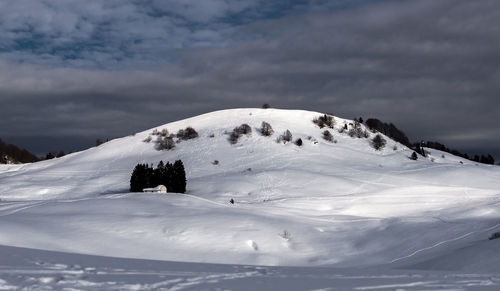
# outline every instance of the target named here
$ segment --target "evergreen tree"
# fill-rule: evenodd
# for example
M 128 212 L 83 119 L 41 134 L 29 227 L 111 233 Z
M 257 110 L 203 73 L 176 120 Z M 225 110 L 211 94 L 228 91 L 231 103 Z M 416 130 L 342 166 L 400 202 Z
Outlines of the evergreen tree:
M 185 193 L 186 191 L 186 175 L 184 166 L 181 160 L 177 160 L 174 162 L 173 169 L 173 179 L 174 177 L 173 186 L 173 191 L 179 193 Z
M 162 180 L 164 184 L 167 188 L 167 192 L 175 192 L 174 189 L 174 170 L 173 165 L 169 162 L 166 163 L 164 170 L 163 180 Z
M 418 156 L 416 152 L 414 151 L 412 154 L 410 159 L 413 160 L 417 160 L 418 158 Z
M 489 154 L 488 153 L 487 160 L 487 164 L 495 165 L 493 164 L 495 164 L 495 159 Z
M 148 177 L 149 167 L 148 165 L 144 164 L 139 164 L 134 168 L 130 181 L 130 191 L 133 192 L 142 192 L 143 189 L 149 187 L 150 185 L 150 178 Z
M 165 174 L 165 167 L 163 161 L 160 161 L 155 169 L 154 168 L 153 175 L 151 182 L 152 186 L 155 187 L 159 185 L 161 185 L 168 186 L 164 184 L 163 178 Z
M 380 150 L 385 147 L 386 143 L 386 140 L 379 134 L 377 134 L 372 140 L 372 146 L 373 146 L 375 150 Z

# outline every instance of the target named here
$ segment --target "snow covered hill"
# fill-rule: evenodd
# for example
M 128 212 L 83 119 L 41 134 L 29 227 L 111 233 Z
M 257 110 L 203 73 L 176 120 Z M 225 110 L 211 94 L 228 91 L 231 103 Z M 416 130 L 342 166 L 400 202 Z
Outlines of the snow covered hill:
M 25 165 L 0 165 L 0 245 L 35 248 L 56 251 L 131 258 L 194 262 L 288 266 L 328 266 L 343 267 L 384 266 L 404 268 L 467 270 L 473 266 L 473 271 L 496 272 L 500 270 L 492 261 L 492 250 L 497 250 L 500 240 L 488 241 L 489 234 L 500 230 L 500 167 L 479 164 L 431 149 L 429 157 L 410 160 L 411 150 L 387 138 L 387 145 L 379 152 L 371 146 L 372 133 L 366 138 L 351 137 L 339 130 L 354 121 L 335 118 L 335 129 L 329 129 L 335 142 L 323 140 L 323 130 L 311 121 L 321 113 L 295 110 L 259 109 L 234 109 L 214 112 L 157 127 L 174 133 L 191 125 L 198 133 L 198 138 L 179 142 L 173 150 L 157 151 L 154 142 L 144 142 L 155 128 L 110 141 L 97 147 L 56 159 Z M 161 160 L 173 162 L 179 158 L 185 163 L 188 182 L 188 194 L 154 194 L 128 193 L 130 174 L 137 163 L 157 163 Z M 244 122 L 252 127 L 251 136 L 243 135 L 234 146 L 228 140 L 230 131 Z M 301 138 L 304 144 L 300 147 L 291 142 L 284 144 L 275 141 L 288 128 L 294 139 Z M 258 130 L 264 120 L 275 129 L 271 137 L 262 136 Z

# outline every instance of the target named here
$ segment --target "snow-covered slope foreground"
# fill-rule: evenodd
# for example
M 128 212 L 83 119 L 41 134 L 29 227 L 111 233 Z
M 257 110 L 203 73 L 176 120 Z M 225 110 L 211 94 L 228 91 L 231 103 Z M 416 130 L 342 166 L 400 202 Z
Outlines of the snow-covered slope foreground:
M 415 270 L 392 270 L 376 268 L 366 268 L 344 269 L 317 267 L 275 267 L 240 265 L 223 265 L 199 263 L 184 263 L 115 258 L 73 254 L 0 246 L 0 290 L 240 290 L 290 290 L 434 290 L 498 290 L 500 283 L 500 276 L 489 274 L 472 274 L 465 272 L 436 271 L 430 272 Z
M 143 142 L 154 129 L 108 142 L 98 147 L 56 159 L 33 164 L 0 166 L 0 244 L 13 246 L 118 257 L 195 262 L 239 264 L 354 267 L 385 265 L 401 268 L 460 270 L 474 272 L 496 272 L 497 249 L 500 240 L 487 240 L 490 234 L 500 230 L 500 167 L 477 164 L 430 148 L 430 157 L 410 161 L 411 150 L 387 138 L 387 146 L 378 152 L 371 147 L 372 132 L 369 138 L 353 138 L 337 130 L 353 121 L 336 118 L 336 128 L 330 130 L 336 142 L 328 142 L 322 138 L 323 130 L 311 121 L 321 114 L 316 112 L 266 109 L 239 109 L 215 112 L 157 127 L 172 132 L 191 126 L 200 134 L 198 138 L 178 143 L 172 151 L 156 151 L 154 142 Z M 173 162 L 179 158 L 185 163 L 188 182 L 188 194 L 154 194 L 128 193 L 130 174 L 137 163 L 157 163 L 161 160 Z M 229 144 L 228 132 L 245 122 L 252 127 L 252 136 L 242 136 L 236 145 Z M 302 138 L 303 145 L 277 143 L 275 139 L 288 128 L 295 139 Z M 259 131 L 262 121 L 269 122 L 276 133 L 270 137 L 262 136 Z

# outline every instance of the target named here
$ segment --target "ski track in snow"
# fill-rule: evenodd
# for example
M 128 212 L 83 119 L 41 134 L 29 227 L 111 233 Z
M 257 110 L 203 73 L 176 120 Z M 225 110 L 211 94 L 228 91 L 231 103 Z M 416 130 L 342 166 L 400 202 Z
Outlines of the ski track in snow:
M 490 231 L 500 227 L 500 223 L 499 223 L 492 226 L 481 230 L 470 232 L 467 233 L 457 237 L 450 239 L 441 241 L 432 245 L 415 251 L 408 255 L 391 260 L 389 263 L 394 263 L 414 256 L 418 254 L 432 249 L 440 246 L 444 244 L 452 242 L 463 239 L 477 233 L 482 233 Z

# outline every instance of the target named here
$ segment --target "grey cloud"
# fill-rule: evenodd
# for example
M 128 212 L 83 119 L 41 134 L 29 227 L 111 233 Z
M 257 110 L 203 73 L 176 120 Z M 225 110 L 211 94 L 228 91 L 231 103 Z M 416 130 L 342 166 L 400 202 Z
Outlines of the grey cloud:
M 12 107 L 0 109 L 4 121 L 0 127 L 1 132 L 8 136 L 37 134 L 42 125 L 49 126 L 56 134 L 86 136 L 119 136 L 174 120 L 221 108 L 256 106 L 266 102 L 278 107 L 330 111 L 342 117 L 374 117 L 393 122 L 408 133 L 413 140 L 420 138 L 440 141 L 463 150 L 495 152 L 500 159 L 500 137 L 495 121 L 500 112 L 500 33 L 500 4 L 496 1 L 380 1 L 354 8 L 330 12 L 314 9 L 271 20 L 264 20 L 237 27 L 216 22 L 192 29 L 177 22 L 192 19 L 211 21 L 230 11 L 251 9 L 249 2 L 244 1 L 233 7 L 229 2 L 213 0 L 203 3 L 217 8 L 213 10 L 200 6 L 178 5 L 178 1 L 169 2 L 183 19 L 154 17 L 142 23 L 138 19 L 147 14 L 132 5 L 123 7 L 122 15 L 130 15 L 130 22 L 114 18 L 96 1 L 81 10 L 98 10 L 86 14 L 109 16 L 113 24 L 107 28 L 90 25 L 75 35 L 105 33 L 113 45 L 81 53 L 73 67 L 56 66 L 59 57 L 49 54 L 25 55 L 25 65 L 14 65 L 10 62 L 19 51 L 1 54 L 0 71 L 10 73 L 0 75 L 0 98 L 13 103 Z M 147 34 L 142 41 L 129 45 L 125 50 L 116 50 L 117 44 L 141 37 L 141 31 Z M 103 70 L 87 64 L 92 62 L 115 65 L 117 70 Z M 69 29 L 78 30 L 78 20 L 81 14 L 68 18 Z M 169 59 L 172 47 L 179 54 Z M 107 7 L 115 7 L 112 0 Z M 206 10 L 206 16 L 198 15 Z

